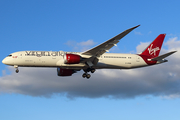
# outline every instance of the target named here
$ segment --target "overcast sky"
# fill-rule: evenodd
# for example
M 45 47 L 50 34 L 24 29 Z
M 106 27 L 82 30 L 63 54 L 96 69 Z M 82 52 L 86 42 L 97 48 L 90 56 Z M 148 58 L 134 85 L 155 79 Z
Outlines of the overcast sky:
M 160 34 L 166 33 L 165 40 L 160 54 L 175 50 L 179 51 L 168 57 L 168 62 L 154 66 L 129 70 L 97 70 L 89 80 L 82 78 L 83 70 L 70 77 L 57 77 L 56 68 L 19 68 L 20 72 L 16 75 L 15 68 L 0 64 L 1 71 L 0 76 L 0 119 L 7 120 L 37 120 L 42 119 L 46 120 L 51 119 L 57 120 L 61 119 L 65 119 L 69 120 L 74 119 L 82 120 L 86 119 L 93 120 L 98 120 L 102 119 L 107 120 L 112 119 L 116 120 L 120 119 L 133 120 L 131 119 L 143 120 L 145 119 L 150 120 L 155 119 L 178 120 L 180 116 L 178 111 L 180 106 L 180 67 L 179 63 L 180 59 L 180 49 L 179 10 L 180 1 L 173 1 L 169 2 L 163 1 L 120 1 L 81 1 L 48 1 L 44 0 L 34 1 L 8 1 L 2 0 L 0 3 L 0 16 L 1 20 L 0 24 L 1 56 L 1 60 L 9 54 L 18 51 L 30 50 L 59 51 L 59 50 L 80 52 L 91 48 L 111 38 L 127 29 L 140 24 L 141 26 L 136 29 L 123 38 L 117 45 L 110 50 L 111 53 L 130 53 L 134 54 L 139 53 L 145 49 L 150 42 L 151 42 Z

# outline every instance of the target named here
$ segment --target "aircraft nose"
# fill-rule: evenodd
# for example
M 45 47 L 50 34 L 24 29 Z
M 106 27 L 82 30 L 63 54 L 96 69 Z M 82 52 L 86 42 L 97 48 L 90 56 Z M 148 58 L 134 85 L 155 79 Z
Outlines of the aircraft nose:
M 5 57 L 2 61 L 3 64 L 6 64 L 6 59 Z

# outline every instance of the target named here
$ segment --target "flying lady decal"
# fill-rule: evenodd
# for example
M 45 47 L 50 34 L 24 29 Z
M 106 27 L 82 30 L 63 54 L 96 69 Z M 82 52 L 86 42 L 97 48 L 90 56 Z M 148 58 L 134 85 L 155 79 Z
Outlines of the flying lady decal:
M 154 54 L 154 56 L 156 56 L 156 52 L 160 50 L 159 47 L 153 48 L 152 49 L 153 45 L 152 43 L 149 49 L 148 47 L 148 50 L 150 55 Z

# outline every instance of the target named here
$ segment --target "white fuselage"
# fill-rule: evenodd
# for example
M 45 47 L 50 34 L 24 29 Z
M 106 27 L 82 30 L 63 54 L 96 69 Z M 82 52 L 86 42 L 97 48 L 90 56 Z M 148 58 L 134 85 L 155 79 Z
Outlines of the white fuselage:
M 5 58 L 2 62 L 5 64 L 14 66 L 33 67 L 59 67 L 69 69 L 83 69 L 87 67 L 88 66 L 84 63 L 74 64 L 65 64 L 64 61 L 64 54 L 69 53 L 80 55 L 84 58 L 88 58 L 92 56 L 83 55 L 79 52 L 80 53 L 75 52 L 71 52 L 55 51 L 22 51 L 20 52 L 16 52 L 11 54 Z M 99 60 L 97 64 L 93 66 L 96 69 L 100 69 L 104 68 L 109 69 L 128 69 L 132 68 L 143 67 L 148 65 L 139 55 L 133 54 L 123 54 L 109 53 L 105 53 L 98 58 Z
M 57 69 L 57 75 L 60 76 L 70 76 L 80 70 L 83 69 L 84 73 L 81 77 L 89 79 L 91 76 L 88 72 L 94 73 L 96 69 L 129 69 L 143 67 L 157 64 L 165 62 L 168 62 L 164 58 L 176 52 L 177 51 L 174 51 L 164 54 L 160 56 L 159 55 L 165 36 L 165 34 L 160 34 L 144 51 L 140 54 L 125 54 L 109 53 L 105 53 L 108 51 L 119 42 L 120 38 L 121 39 L 130 32 L 136 28 L 140 26 L 139 25 L 128 29 L 112 38 L 95 47 L 84 52 L 75 52 L 53 51 L 22 51 L 13 53 L 9 55 L 2 61 L 4 64 L 14 66 L 16 69 L 15 73 L 19 73 L 18 67 L 56 67 Z

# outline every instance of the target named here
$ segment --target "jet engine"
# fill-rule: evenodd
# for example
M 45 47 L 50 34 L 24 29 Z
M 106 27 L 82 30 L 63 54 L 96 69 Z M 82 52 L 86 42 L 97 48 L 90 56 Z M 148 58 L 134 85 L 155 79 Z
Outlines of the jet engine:
M 71 76 L 75 71 L 71 69 L 63 69 L 58 67 L 57 70 L 57 75 L 60 76 Z
M 64 57 L 64 64 L 76 64 L 80 63 L 81 57 L 81 56 L 74 54 L 65 54 Z

